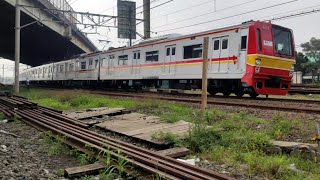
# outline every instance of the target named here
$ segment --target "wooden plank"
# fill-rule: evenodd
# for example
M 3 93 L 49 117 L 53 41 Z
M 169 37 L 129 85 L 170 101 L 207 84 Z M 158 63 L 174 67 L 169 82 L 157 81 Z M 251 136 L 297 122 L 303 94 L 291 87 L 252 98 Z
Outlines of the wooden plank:
M 168 156 L 174 158 L 178 158 L 183 157 L 189 155 L 190 152 L 189 149 L 185 148 L 170 148 L 172 149 L 167 149 L 159 151 L 157 151 L 158 154 Z
M 83 166 L 68 168 L 64 169 L 66 170 L 64 171 L 66 176 L 71 178 L 83 176 L 88 175 L 98 174 L 100 170 L 102 170 L 106 168 L 106 166 L 102 163 L 94 163 L 96 164 L 91 164 Z
M 156 133 L 163 131 L 164 133 L 168 132 L 179 135 L 183 135 L 187 134 L 192 124 L 184 121 L 180 121 L 175 123 L 166 123 L 162 121 L 159 117 L 153 116 L 148 116 L 144 114 L 136 113 L 130 113 L 112 117 L 110 121 L 105 121 L 101 123 L 94 125 L 97 127 L 118 133 L 124 135 L 136 138 L 156 144 L 166 144 L 166 142 L 161 142 L 154 139 L 151 137 Z
M 144 134 L 149 132 L 153 132 L 166 129 L 171 128 L 173 128 L 179 126 L 184 126 L 186 124 L 190 124 L 188 123 L 183 121 L 179 121 L 179 122 L 172 124 L 166 123 L 162 123 L 152 126 L 152 128 L 147 128 L 137 129 L 126 133 L 129 134 L 127 135 L 133 136 L 141 134 Z

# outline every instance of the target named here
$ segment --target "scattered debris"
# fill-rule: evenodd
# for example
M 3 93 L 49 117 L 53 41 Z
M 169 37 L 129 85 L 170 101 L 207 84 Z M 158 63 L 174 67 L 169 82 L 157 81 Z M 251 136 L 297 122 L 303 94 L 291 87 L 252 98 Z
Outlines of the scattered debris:
M 3 124 L 10 122 L 6 119 L 3 120 L 1 120 L 0 123 Z
M 68 168 L 66 168 L 64 172 L 67 177 L 71 178 L 83 176 L 90 175 L 94 175 L 100 173 L 98 172 L 106 168 L 105 164 L 101 163 L 93 163 L 95 164 L 91 164 L 83 166 Z
M 169 149 L 158 151 L 158 154 L 164 155 L 174 158 L 178 158 L 186 156 L 190 153 L 190 150 L 186 148 L 172 148 L 170 149 Z
M 8 152 L 7 147 L 6 145 L 0 145 L 0 151 L 4 152 Z
M 177 160 L 193 165 L 195 165 L 200 162 L 200 159 L 198 158 L 194 159 L 189 159 L 185 160 L 181 159 L 177 159 Z
M 306 159 L 314 160 L 314 158 L 317 154 L 316 147 L 317 149 L 317 145 L 316 144 L 302 143 L 296 142 L 278 141 L 274 141 L 272 142 L 273 144 L 275 146 L 270 149 L 267 151 L 272 153 L 272 151 L 276 153 L 284 153 L 292 155 L 298 155 L 305 158 Z
M 290 164 L 290 166 L 289 166 L 291 170 L 295 171 L 295 172 L 299 173 L 302 172 L 298 169 L 297 168 L 295 164 Z
M 3 130 L 0 130 L 0 133 L 3 134 L 10 135 L 17 138 L 19 138 L 21 137 L 17 135 Z

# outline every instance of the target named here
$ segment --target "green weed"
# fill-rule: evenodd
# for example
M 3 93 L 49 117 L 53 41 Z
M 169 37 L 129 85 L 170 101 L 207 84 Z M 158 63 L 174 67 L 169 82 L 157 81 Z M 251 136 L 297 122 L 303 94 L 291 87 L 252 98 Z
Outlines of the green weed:
M 177 144 L 179 140 L 179 137 L 176 135 L 170 132 L 165 132 L 161 131 L 157 133 L 155 133 L 152 135 L 152 139 L 157 140 L 163 142 L 165 142 L 171 144 Z
M 0 113 L 0 120 L 4 120 L 5 119 L 5 115 L 1 112 Z
M 60 154 L 67 154 L 67 153 L 69 150 L 69 148 L 65 145 L 64 144 L 65 139 L 66 138 L 55 135 L 54 136 L 51 132 L 47 132 L 42 134 L 42 142 L 45 147 L 47 147 L 49 155 L 52 156 L 54 156 Z

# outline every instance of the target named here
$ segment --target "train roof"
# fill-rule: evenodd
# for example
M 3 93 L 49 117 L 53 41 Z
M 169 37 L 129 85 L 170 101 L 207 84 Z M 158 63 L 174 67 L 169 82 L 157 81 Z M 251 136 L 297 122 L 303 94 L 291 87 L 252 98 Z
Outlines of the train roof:
M 140 48 L 138 47 L 143 47 L 151 45 L 159 44 L 168 42 L 173 41 L 181 40 L 191 38 L 193 37 L 204 36 L 208 35 L 212 33 L 217 33 L 231 30 L 235 29 L 234 30 L 252 25 L 255 21 L 248 21 L 241 24 L 236 25 L 227 27 L 210 30 L 197 33 L 189 34 L 185 35 L 181 35 L 175 34 L 162 36 L 148 39 L 139 44 L 128 47 L 122 47 L 104 51 L 103 53 L 111 53 L 115 52 L 120 51 L 131 49 Z

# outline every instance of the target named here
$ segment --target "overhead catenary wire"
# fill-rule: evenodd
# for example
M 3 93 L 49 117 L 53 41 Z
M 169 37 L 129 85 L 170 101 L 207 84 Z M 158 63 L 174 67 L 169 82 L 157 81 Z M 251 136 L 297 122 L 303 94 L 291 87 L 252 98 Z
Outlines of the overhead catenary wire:
M 271 15 L 265 16 L 261 16 L 256 18 L 259 19 L 266 19 L 261 21 L 279 21 L 297 17 L 311 14 L 318 13 L 320 12 L 320 9 L 314 9 L 315 7 L 319 7 L 320 5 L 320 4 L 316 5 L 315 5 L 303 8 L 287 11 L 283 13 L 279 13 Z M 221 25 L 223 26 L 217 26 L 213 28 L 217 28 L 229 26 L 233 26 L 240 23 L 247 21 L 250 21 L 248 20 L 243 20 L 245 21 L 240 21 L 232 23 Z M 297 12 L 298 10 L 299 12 L 297 13 L 292 14 L 288 15 L 288 13 Z M 300 11 L 307 11 L 305 12 L 300 12 Z M 312 9 L 310 11 L 310 8 L 314 8 Z M 288 17 L 289 18 L 284 18 L 284 17 Z M 213 27 L 209 28 L 212 29 Z M 206 30 L 208 30 L 207 28 Z
M 175 0 L 169 0 L 160 4 L 150 8 L 151 9 L 149 10 L 154 9 L 158 7 L 162 6 L 171 2 Z M 142 11 L 138 13 L 135 14 L 140 14 L 144 12 Z
M 148 4 L 143 4 L 140 6 L 136 7 L 136 9 L 138 9 L 143 7 Z M 158 0 L 153 0 L 149 2 L 151 3 L 150 4 L 154 3 L 155 2 L 160 1 Z
M 205 13 L 200 15 L 189 18 L 188 18 L 181 20 L 170 23 L 169 23 L 162 25 L 154 27 L 155 28 L 157 28 L 170 25 L 173 24 L 179 23 L 194 19 L 200 17 L 215 13 L 224 11 L 225 10 L 231 9 L 236 7 L 251 3 L 256 1 L 258 0 L 252 0 L 250 1 L 249 1 L 242 3 L 227 7 L 217 11 Z
M 215 1 L 216 0 L 209 0 L 211 1 L 207 1 L 196 5 L 193 5 L 193 6 L 182 9 L 169 13 L 157 16 L 158 17 L 151 18 L 151 20 L 157 19 L 163 17 L 163 16 L 167 16 L 169 15 L 178 13 L 186 10 L 201 6 L 205 4 L 211 3 Z
M 269 9 L 280 6 L 288 4 L 299 1 L 300 0 L 291 0 L 286 2 L 273 5 L 257 9 L 233 15 L 220 18 L 207 21 L 193 24 L 185 26 L 181 26 L 176 28 L 173 28 L 164 30 L 156 31 L 159 32 L 165 32 L 180 29 L 182 29 L 195 26 L 206 24 L 217 21 L 228 19 L 235 17 L 237 17 L 243 15 L 248 14 L 259 11 Z

